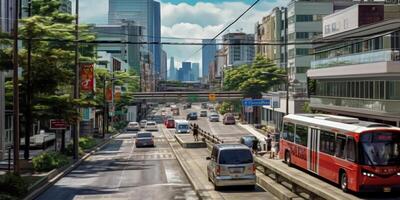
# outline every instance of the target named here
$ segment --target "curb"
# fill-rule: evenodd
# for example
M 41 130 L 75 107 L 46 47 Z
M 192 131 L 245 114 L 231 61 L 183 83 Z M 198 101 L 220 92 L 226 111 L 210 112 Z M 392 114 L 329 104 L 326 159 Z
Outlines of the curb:
M 184 148 L 206 148 L 207 146 L 205 142 L 199 142 L 201 141 L 197 142 L 195 141 L 191 142 L 187 142 L 183 141 L 183 139 L 177 135 L 174 135 L 174 136 L 180 145 Z
M 44 180 L 40 180 L 40 182 L 34 186 L 39 188 L 33 191 L 25 197 L 24 198 L 23 200 L 32 200 L 36 198 L 52 186 L 59 180 L 76 168 L 84 161 L 89 157 L 98 151 L 111 141 L 116 137 L 122 133 L 118 133 L 109 137 L 109 138 L 95 147 L 78 160 L 73 163 L 68 167 L 57 169 L 54 170 L 58 173 L 52 172 L 51 172 L 45 177 L 42 179 L 48 179 L 45 183 Z M 52 174 L 53 178 L 49 178 L 50 174 Z M 43 184 L 42 186 L 38 186 L 39 184 Z

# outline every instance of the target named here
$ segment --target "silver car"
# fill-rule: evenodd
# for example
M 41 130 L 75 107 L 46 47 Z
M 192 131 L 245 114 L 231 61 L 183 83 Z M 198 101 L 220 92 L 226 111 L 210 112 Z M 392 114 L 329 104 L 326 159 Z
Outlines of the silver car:
M 212 152 L 210 157 L 207 157 L 207 160 L 210 160 L 207 167 L 208 179 L 214 184 L 215 190 L 221 189 L 219 187 L 226 186 L 245 185 L 254 187 L 256 184 L 256 168 L 251 150 L 247 146 L 240 144 L 219 144 L 213 146 Z
M 219 113 L 214 113 L 216 112 L 212 113 L 211 113 L 208 118 L 209 118 L 209 121 L 212 122 L 219 122 L 219 118 L 220 118 L 218 114 Z
M 144 147 L 148 146 L 153 147 L 155 146 L 154 141 L 154 136 L 149 132 L 138 132 L 136 138 L 135 143 L 136 147 Z

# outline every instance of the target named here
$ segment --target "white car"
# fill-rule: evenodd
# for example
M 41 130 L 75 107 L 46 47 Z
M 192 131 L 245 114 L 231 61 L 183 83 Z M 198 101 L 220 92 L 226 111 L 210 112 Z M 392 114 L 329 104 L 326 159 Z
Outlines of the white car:
M 147 121 L 147 123 L 145 129 L 147 131 L 158 131 L 157 123 L 154 121 Z
M 147 120 L 141 120 L 140 123 L 140 128 L 145 128 L 147 123 Z
M 140 126 L 138 122 L 129 122 L 129 124 L 127 126 L 126 131 L 140 131 Z

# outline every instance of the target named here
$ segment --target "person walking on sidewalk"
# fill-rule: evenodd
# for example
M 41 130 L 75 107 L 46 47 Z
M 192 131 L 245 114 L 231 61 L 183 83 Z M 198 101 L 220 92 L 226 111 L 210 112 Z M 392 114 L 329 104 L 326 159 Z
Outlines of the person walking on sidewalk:
M 272 139 L 269 133 L 267 136 L 267 138 L 265 138 L 267 148 L 266 149 L 270 156 L 268 157 L 271 158 L 272 156 L 272 151 L 271 153 L 272 145 Z
M 194 124 L 193 127 L 193 131 L 194 141 L 199 141 L 198 134 L 198 128 L 199 128 L 197 124 Z

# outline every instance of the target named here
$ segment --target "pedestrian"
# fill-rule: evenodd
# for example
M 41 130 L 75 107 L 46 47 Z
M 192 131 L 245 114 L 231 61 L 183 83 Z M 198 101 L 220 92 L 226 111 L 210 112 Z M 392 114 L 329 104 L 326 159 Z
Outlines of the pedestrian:
M 194 139 L 195 141 L 199 141 L 198 134 L 198 126 L 199 125 L 195 124 L 193 126 L 193 133 Z
M 252 149 L 254 154 L 256 154 L 258 149 L 258 146 L 259 142 L 257 138 L 253 140 Z
M 269 153 L 271 159 L 272 154 L 271 152 L 272 144 L 272 139 L 269 133 L 267 136 L 267 138 L 265 138 L 266 144 L 266 149 L 267 153 Z

